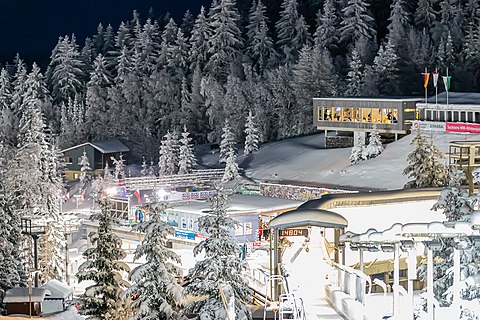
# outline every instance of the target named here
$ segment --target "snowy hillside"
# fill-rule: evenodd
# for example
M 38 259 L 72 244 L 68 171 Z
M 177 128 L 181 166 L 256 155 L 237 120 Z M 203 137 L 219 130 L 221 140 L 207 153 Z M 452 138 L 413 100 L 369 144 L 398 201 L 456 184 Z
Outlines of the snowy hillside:
M 385 150 L 379 157 L 362 162 L 356 165 L 350 165 L 349 157 L 351 148 L 333 149 L 323 149 L 323 133 L 309 136 L 283 140 L 262 145 L 260 150 L 252 155 L 243 155 L 240 149 L 238 160 L 239 166 L 243 169 L 247 177 L 260 181 L 291 181 L 296 184 L 307 183 L 321 186 L 322 184 L 346 186 L 379 189 L 401 189 L 407 181 L 406 177 L 402 175 L 402 171 L 407 166 L 406 157 L 414 149 L 410 144 L 414 135 L 407 136 L 395 142 L 385 145 Z M 425 133 L 428 141 L 433 137 L 434 143 L 442 152 L 447 153 L 449 141 L 470 140 L 480 140 L 480 136 L 474 135 L 435 134 Z M 208 154 L 198 159 L 206 165 L 214 165 L 218 160 L 218 154 Z

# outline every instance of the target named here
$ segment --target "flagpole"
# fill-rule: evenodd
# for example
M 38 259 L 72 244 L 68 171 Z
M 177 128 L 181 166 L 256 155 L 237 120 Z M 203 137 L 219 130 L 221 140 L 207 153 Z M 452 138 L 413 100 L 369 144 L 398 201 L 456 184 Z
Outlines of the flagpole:
M 447 88 L 447 109 L 449 109 L 449 88 Z M 448 75 L 449 77 L 448 72 L 448 66 L 446 70 L 447 82 L 448 80 Z
M 426 66 L 425 68 L 425 72 L 424 74 L 426 78 L 426 81 L 424 77 L 425 98 L 425 116 L 426 118 L 428 107 L 428 102 L 427 97 L 428 91 L 427 86 L 428 88 L 428 71 Z
M 436 77 L 434 77 L 435 91 L 435 101 L 437 114 L 437 118 L 436 120 L 438 121 L 440 117 L 439 118 L 438 101 L 438 88 L 436 79 L 437 81 L 438 79 L 438 68 L 435 69 Z

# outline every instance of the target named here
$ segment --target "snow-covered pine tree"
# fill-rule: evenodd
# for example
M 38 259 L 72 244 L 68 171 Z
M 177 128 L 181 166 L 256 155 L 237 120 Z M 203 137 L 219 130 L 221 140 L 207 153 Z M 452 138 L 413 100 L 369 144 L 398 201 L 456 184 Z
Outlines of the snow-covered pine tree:
M 389 40 L 385 46 L 381 45 L 376 57 L 375 56 L 374 62 L 373 69 L 377 88 L 380 94 L 391 95 L 398 94 L 400 90 L 398 80 L 398 69 L 397 65 L 399 58 L 395 51 L 395 49 L 393 46 L 392 40 Z
M 388 41 L 391 42 L 397 52 L 401 48 L 402 48 L 405 42 L 405 37 L 407 33 L 407 28 L 409 21 L 409 14 L 406 9 L 405 0 L 394 0 L 391 5 L 391 13 L 389 19 L 390 23 L 388 26 L 389 33 L 388 34 Z
M 122 241 L 112 230 L 112 219 L 110 215 L 110 204 L 103 190 L 100 194 L 99 199 L 100 213 L 94 214 L 91 218 L 99 221 L 99 226 L 96 232 L 90 233 L 90 240 L 94 246 L 86 250 L 83 254 L 86 261 L 80 265 L 77 275 L 79 283 L 83 281 L 93 281 L 94 284 L 86 288 L 85 292 L 80 298 L 81 311 L 89 319 L 107 320 L 108 319 L 125 320 L 129 318 L 130 314 L 130 310 L 125 292 L 125 289 L 129 287 L 129 283 L 123 279 L 123 273 L 130 271 L 129 267 L 122 261 L 127 255 L 122 248 Z
M 183 290 L 184 295 L 198 298 L 183 309 L 183 314 L 199 314 L 200 319 L 227 319 L 227 313 L 221 299 L 220 287 L 226 285 L 232 288 L 235 301 L 235 319 L 246 320 L 252 318 L 244 303 L 248 300 L 249 291 L 248 286 L 243 275 L 247 267 L 244 261 L 240 260 L 240 248 L 231 234 L 237 222 L 227 215 L 227 209 L 229 196 L 223 185 L 218 185 L 216 188 L 217 194 L 211 198 L 211 206 L 212 212 L 198 219 L 198 225 L 200 230 L 209 236 L 194 248 L 194 256 L 204 253 L 205 258 L 197 263 L 189 272 L 190 283 Z
M 123 158 L 123 154 L 120 154 L 118 159 L 111 157 L 112 162 L 114 167 L 114 170 L 113 174 L 115 179 L 123 179 L 126 177 L 125 172 L 125 161 Z
M 163 137 L 159 151 L 159 160 L 158 164 L 159 168 L 159 175 L 172 175 L 177 172 L 176 168 L 178 160 L 177 147 L 178 144 L 175 132 L 172 134 L 169 130 Z
M 326 48 L 333 56 L 337 53 L 339 48 L 340 36 L 339 25 L 340 25 L 338 13 L 336 7 L 334 0 L 325 0 L 323 6 L 323 14 L 320 9 L 317 14 L 317 27 L 314 36 L 314 40 L 315 46 L 321 48 Z
M 11 146 L 15 146 L 18 121 L 18 116 L 14 114 L 12 107 L 12 87 L 10 81 L 10 77 L 8 71 L 4 68 L 2 68 L 0 74 L 0 141 L 7 145 Z
M 222 178 L 222 182 L 225 183 L 234 180 L 238 177 L 239 177 L 239 168 L 237 163 L 236 162 L 236 158 L 237 158 L 235 150 L 231 150 L 227 155 L 225 171 L 224 174 Z
M 196 158 L 193 152 L 193 147 L 191 144 L 192 138 L 190 138 L 190 134 L 185 125 L 181 134 L 181 138 L 179 141 L 179 165 L 178 174 L 182 174 L 191 173 L 192 169 L 196 164 Z
M 81 156 L 79 164 L 81 167 L 80 172 L 81 170 L 79 181 L 81 190 L 84 191 L 91 181 L 93 177 L 92 176 L 92 169 L 90 166 L 89 160 L 87 156 L 85 151 L 84 151 L 82 156 Z
M 20 217 L 14 212 L 12 204 L 8 202 L 9 197 L 8 192 L 5 188 L 5 184 L 4 176 L 6 167 L 7 168 L 5 147 L 0 144 L 0 233 L 1 242 L 0 249 L 0 303 L 2 302 L 6 291 L 10 288 L 20 286 L 24 287 L 26 284 L 26 273 L 24 269 L 24 264 L 20 256 L 21 250 L 22 238 L 20 226 Z
M 132 286 L 126 291 L 130 294 L 138 297 L 132 304 L 134 315 L 132 320 L 173 320 L 178 319 L 178 312 L 181 306 L 181 287 L 178 285 L 176 277 L 180 275 L 181 271 L 178 266 L 180 263 L 180 257 L 175 253 L 167 248 L 167 243 L 168 237 L 175 235 L 175 230 L 160 218 L 161 212 L 157 209 L 151 211 L 150 220 L 139 223 L 134 227 L 134 231 L 140 232 L 145 234 L 144 238 L 135 250 L 134 261 L 144 257 L 146 262 L 132 270 L 131 274 Z
M 211 37 L 207 39 L 209 48 L 210 57 L 206 63 L 205 68 L 208 75 L 216 79 L 221 83 L 225 83 L 231 67 L 235 67 L 240 59 L 241 50 L 243 46 L 243 42 L 240 30 L 238 26 L 240 19 L 236 6 L 235 0 L 220 0 L 216 6 L 212 6 L 210 13 L 211 14 L 209 24 L 212 33 Z
M 154 162 L 152 159 L 150 162 L 150 165 L 148 171 L 148 175 L 151 176 L 155 176 L 155 170 L 156 172 Z
M 371 14 L 369 8 L 369 4 L 363 0 L 348 0 L 347 5 L 342 9 L 343 17 L 340 30 L 341 34 L 341 41 L 348 44 L 349 43 L 353 44 L 358 40 L 363 37 L 370 40 L 374 39 L 376 35 L 376 31 L 374 28 L 374 19 Z
M 259 147 L 260 135 L 256 120 L 251 110 L 250 109 L 245 125 L 245 142 L 244 153 L 247 154 L 254 153 L 254 152 L 259 150 Z
M 227 161 L 229 154 L 233 152 L 234 153 L 236 149 L 235 147 L 236 143 L 236 139 L 231 127 L 228 119 L 226 119 L 224 123 L 222 138 L 220 144 L 220 148 L 219 163 L 223 163 Z
M 365 143 L 364 138 L 362 138 L 359 134 L 356 139 L 355 143 L 351 151 L 350 159 L 350 163 L 353 164 L 357 164 L 367 159 L 364 157 L 365 151 Z
M 190 46 L 189 58 L 191 69 L 192 71 L 197 69 L 202 70 L 207 62 L 209 55 L 209 40 L 211 36 L 211 31 L 208 25 L 207 19 L 205 15 L 205 8 L 201 5 L 200 11 L 195 21 L 189 42 Z
M 298 8 L 297 0 L 283 0 L 281 6 L 280 18 L 275 25 L 277 36 L 277 40 L 276 44 L 278 48 L 282 64 L 291 64 L 295 63 L 302 48 L 310 42 L 310 36 L 305 19 L 302 15 L 298 13 Z
M 444 156 L 436 147 L 433 143 L 428 143 L 420 130 L 418 130 L 410 145 L 414 145 L 414 149 L 407 157 L 408 165 L 404 170 L 402 174 L 412 179 L 405 184 L 404 188 L 413 188 L 436 187 L 445 186 L 448 182 L 448 172 L 446 166 L 438 161 Z
M 381 138 L 380 134 L 378 132 L 377 125 L 373 123 L 373 130 L 370 132 L 369 137 L 369 142 L 364 151 L 365 151 L 365 155 L 363 156 L 367 159 L 371 159 L 374 158 L 378 156 L 382 153 L 384 149 L 382 145 Z
M 360 56 L 356 48 L 354 48 L 351 55 L 348 74 L 347 75 L 347 88 L 346 92 L 345 92 L 347 96 L 358 96 L 360 93 L 363 78 L 363 74 L 362 70 L 363 68 L 363 64 Z
M 269 36 L 268 23 L 268 19 L 266 16 L 266 6 L 259 0 L 257 1 L 252 1 L 252 6 L 250 10 L 248 24 L 246 28 L 247 30 L 247 43 L 246 50 L 252 60 L 253 68 L 258 73 L 263 74 L 264 69 L 273 65 L 275 61 L 276 52 L 273 46 L 273 39 Z

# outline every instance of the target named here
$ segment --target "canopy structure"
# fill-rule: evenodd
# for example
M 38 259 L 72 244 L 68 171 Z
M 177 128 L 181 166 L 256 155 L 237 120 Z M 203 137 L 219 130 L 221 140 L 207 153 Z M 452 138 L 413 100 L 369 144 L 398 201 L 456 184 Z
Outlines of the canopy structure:
M 348 222 L 342 215 L 329 211 L 320 209 L 308 208 L 303 209 L 298 209 L 286 212 L 278 216 L 271 220 L 269 225 L 271 229 L 291 228 L 305 226 L 311 226 L 333 228 L 344 228 L 348 226 Z
M 12 288 L 6 291 L 5 299 L 3 299 L 3 303 L 19 303 L 38 302 L 42 302 L 48 294 L 50 296 L 50 291 L 46 289 L 42 288 L 31 288 L 31 294 L 29 294 L 29 288 L 23 287 L 19 288 Z
M 52 293 L 45 299 L 67 299 L 73 292 L 72 288 L 71 288 L 67 285 L 57 280 L 53 279 L 52 279 L 42 286 L 42 288 L 43 288 L 50 291 Z

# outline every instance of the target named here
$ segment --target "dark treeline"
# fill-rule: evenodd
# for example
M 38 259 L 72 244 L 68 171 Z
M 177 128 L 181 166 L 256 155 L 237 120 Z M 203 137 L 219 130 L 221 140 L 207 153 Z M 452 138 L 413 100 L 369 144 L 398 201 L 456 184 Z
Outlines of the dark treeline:
M 478 91 L 480 84 L 480 5 L 478 0 L 282 0 L 238 0 L 214 0 L 209 8 L 201 8 L 196 16 L 187 11 L 182 19 L 172 20 L 169 15 L 140 17 L 136 11 L 130 20 L 122 22 L 119 26 L 99 25 L 96 33 L 79 45 L 74 35 L 61 36 L 52 52 L 44 73 L 27 66 L 19 56 L 5 68 L 0 77 L 0 102 L 2 111 L 0 139 L 9 145 L 16 146 L 19 120 L 25 107 L 25 78 L 35 79 L 38 92 L 36 105 L 41 109 L 50 132 L 57 134 L 60 148 L 90 140 L 98 140 L 116 137 L 125 141 L 138 157 L 157 157 L 161 137 L 167 132 L 187 127 L 197 143 L 218 142 L 226 119 L 230 119 L 238 141 L 243 140 L 246 115 L 252 111 L 260 125 L 262 139 L 266 141 L 312 132 L 312 98 L 329 96 L 418 95 L 423 91 L 420 73 L 427 67 L 430 72 L 437 68 L 443 75 L 447 68 L 453 77 L 451 91 Z

